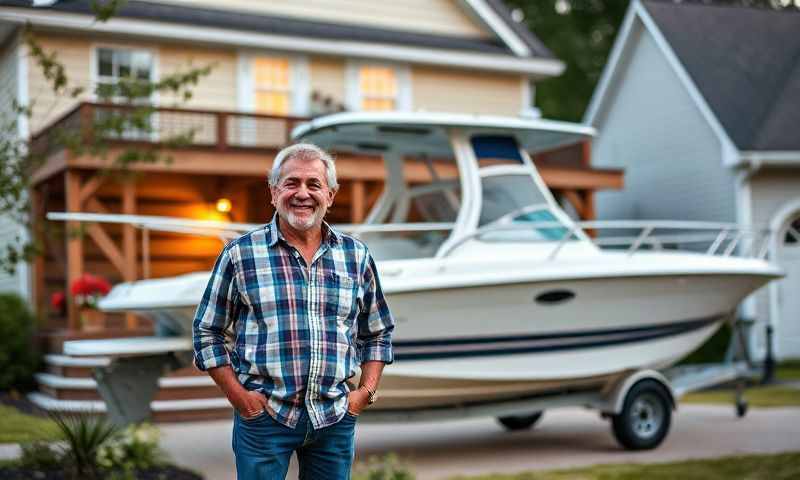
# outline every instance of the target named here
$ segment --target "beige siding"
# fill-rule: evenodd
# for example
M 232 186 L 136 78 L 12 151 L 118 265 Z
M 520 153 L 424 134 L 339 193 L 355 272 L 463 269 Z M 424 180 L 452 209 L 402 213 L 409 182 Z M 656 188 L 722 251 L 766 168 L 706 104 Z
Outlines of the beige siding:
M 230 10 L 252 12 L 268 15 L 296 17 L 304 19 L 346 24 L 352 24 L 401 30 L 406 30 L 437 34 L 461 36 L 487 36 L 487 32 L 472 19 L 456 0 L 399 0 L 395 1 L 355 0 L 231 0 L 222 3 L 217 0 L 156 0 L 160 3 L 170 3 L 216 9 L 224 8 Z
M 236 110 L 237 86 L 237 58 L 235 50 L 209 49 L 175 45 L 160 45 L 153 43 L 71 37 L 41 32 L 37 37 L 40 44 L 47 51 L 57 51 L 58 60 L 64 64 L 71 86 L 84 86 L 85 92 L 80 98 L 87 101 L 92 98 L 91 72 L 92 50 L 100 46 L 142 49 L 150 50 L 155 55 L 159 77 L 196 67 L 213 64 L 212 73 L 202 78 L 192 89 L 194 97 L 181 105 L 188 108 L 198 108 Z M 77 102 L 64 95 L 56 97 L 39 67 L 32 58 L 29 63 L 29 87 L 30 97 L 35 100 L 34 114 L 31 123 L 31 131 L 36 132 L 60 116 Z M 164 93 L 159 97 L 159 104 L 171 106 L 182 103 L 172 95 Z
M 440 111 L 462 113 L 509 115 L 517 116 L 524 108 L 521 76 L 483 73 L 469 70 L 459 70 L 423 67 L 413 67 L 412 72 L 413 110 Z
M 36 37 L 42 48 L 48 52 L 57 51 L 57 59 L 64 65 L 71 87 L 80 86 L 84 88 L 84 92 L 81 98 L 90 99 L 90 56 L 91 42 L 85 38 L 39 33 Z M 35 133 L 48 124 L 56 119 L 76 104 L 77 100 L 67 98 L 67 95 L 57 96 L 53 93 L 51 85 L 45 78 L 41 68 L 33 57 L 29 57 L 28 71 L 29 85 L 29 96 L 33 104 L 33 114 L 30 124 L 30 132 Z
M 311 89 L 312 95 L 315 91 L 323 98 L 330 98 L 334 103 L 344 105 L 346 92 L 345 79 L 345 61 L 337 59 L 331 59 L 320 57 L 314 57 L 310 59 L 310 77 Z
M 197 85 L 192 88 L 193 96 L 188 102 L 183 102 L 170 95 L 161 95 L 159 103 L 163 105 L 173 105 L 178 103 L 181 107 L 222 110 L 237 110 L 237 55 L 235 51 L 218 49 L 189 47 L 183 46 L 162 45 L 159 49 L 159 74 L 163 76 L 195 68 L 211 65 L 212 69 L 210 74 L 201 78 Z

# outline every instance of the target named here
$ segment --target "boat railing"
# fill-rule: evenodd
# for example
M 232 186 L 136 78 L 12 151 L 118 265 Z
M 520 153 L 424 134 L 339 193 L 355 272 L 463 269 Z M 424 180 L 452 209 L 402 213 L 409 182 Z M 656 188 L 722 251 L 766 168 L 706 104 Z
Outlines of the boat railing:
M 557 221 L 542 221 L 487 225 L 457 239 L 437 254 L 439 258 L 446 257 L 458 247 L 470 240 L 476 239 L 486 241 L 490 234 L 497 232 L 522 232 L 541 229 L 556 230 L 564 230 L 561 238 L 549 238 L 538 241 L 555 244 L 548 256 L 548 260 L 555 259 L 571 241 L 588 241 L 598 248 L 605 249 L 625 250 L 629 257 L 641 251 L 667 251 L 684 250 L 711 255 L 764 259 L 768 254 L 772 233 L 769 229 L 745 228 L 732 223 L 681 221 L 595 220 L 575 222 L 568 224 Z M 606 235 L 610 232 L 616 233 L 622 231 L 622 235 Z M 527 236 L 524 241 L 531 241 Z

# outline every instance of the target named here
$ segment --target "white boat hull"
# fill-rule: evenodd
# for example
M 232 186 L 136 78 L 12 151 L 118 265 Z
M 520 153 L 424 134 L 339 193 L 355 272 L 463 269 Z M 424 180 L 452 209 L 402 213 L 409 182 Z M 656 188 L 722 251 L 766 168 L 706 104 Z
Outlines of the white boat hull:
M 394 339 L 395 363 L 386 369 L 382 380 L 380 410 L 402 410 L 497 402 L 571 390 L 608 388 L 622 375 L 633 370 L 669 367 L 703 344 L 730 316 L 742 299 L 770 279 L 770 275 L 750 274 L 660 275 L 541 281 L 434 289 L 392 291 L 392 282 L 387 282 L 387 298 L 398 325 Z M 154 318 L 166 334 L 188 335 L 196 306 L 137 309 L 137 313 Z M 553 291 L 574 293 L 574 297 L 556 304 L 537 304 L 536 297 Z

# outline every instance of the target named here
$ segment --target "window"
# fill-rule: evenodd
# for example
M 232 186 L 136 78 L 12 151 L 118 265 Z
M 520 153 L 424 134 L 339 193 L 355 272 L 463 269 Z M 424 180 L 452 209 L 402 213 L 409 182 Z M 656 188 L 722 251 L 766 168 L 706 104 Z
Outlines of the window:
M 397 105 L 398 87 L 397 83 L 396 72 L 392 67 L 364 66 L 359 69 L 359 86 L 361 94 L 361 109 L 367 111 L 376 111 L 397 110 Z
M 122 79 L 148 81 L 153 80 L 153 56 L 149 51 L 120 48 L 104 48 L 97 48 L 96 82 L 98 87 L 105 85 L 115 85 Z M 121 98 L 117 97 L 112 99 L 120 102 Z
M 292 97 L 290 63 L 288 58 L 272 57 L 258 57 L 253 60 L 254 105 L 256 113 L 262 113 L 278 115 L 288 115 L 292 109 Z
M 410 80 L 410 74 L 408 68 L 401 66 L 366 64 L 353 62 L 348 66 L 347 81 L 347 102 L 349 110 L 362 111 L 388 111 L 395 110 L 406 111 L 411 109 Z

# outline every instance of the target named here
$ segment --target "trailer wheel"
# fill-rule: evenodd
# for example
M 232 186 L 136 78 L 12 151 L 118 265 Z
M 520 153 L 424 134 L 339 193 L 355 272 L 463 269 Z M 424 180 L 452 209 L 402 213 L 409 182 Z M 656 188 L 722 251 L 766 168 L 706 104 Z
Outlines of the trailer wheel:
M 612 429 L 616 439 L 624 447 L 631 450 L 642 450 L 655 448 L 662 442 L 668 433 L 671 421 L 671 399 L 662 384 L 652 380 L 642 380 L 634 385 L 626 395 L 621 413 L 612 417 Z
M 497 418 L 498 422 L 509 431 L 515 431 L 529 429 L 539 421 L 544 412 L 540 411 L 528 415 L 506 416 Z

